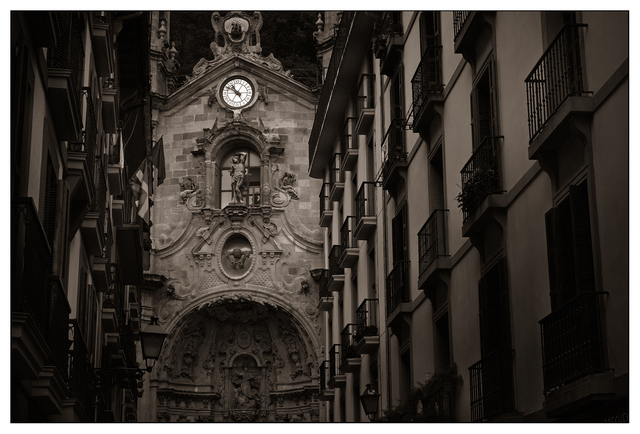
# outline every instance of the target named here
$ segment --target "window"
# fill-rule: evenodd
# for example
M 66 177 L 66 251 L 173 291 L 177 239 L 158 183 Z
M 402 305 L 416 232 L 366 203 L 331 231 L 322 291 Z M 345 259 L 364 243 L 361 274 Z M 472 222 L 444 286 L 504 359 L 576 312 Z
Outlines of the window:
M 406 204 L 403 204 L 397 214 L 392 221 L 392 231 L 393 253 L 393 257 L 394 265 L 401 261 L 407 261 L 409 257 L 408 252 L 407 231 L 408 233 L 407 220 Z
M 479 282 L 480 333 L 481 339 L 481 350 L 482 358 L 486 357 L 497 350 L 511 349 L 511 337 L 510 314 L 506 262 L 505 258 L 500 258 L 497 263 L 484 273 Z
M 545 216 L 550 287 L 551 306 L 552 312 L 580 293 L 595 291 L 595 282 L 587 184 L 585 180 L 579 185 L 569 186 L 569 195 L 556 206 L 547 212 Z
M 440 23 L 440 16 L 439 12 L 433 11 L 426 11 L 421 13 L 420 20 L 421 54 L 423 54 L 427 51 L 428 47 L 439 46 L 440 44 L 440 35 L 439 31 Z
M 246 170 L 243 182 L 243 200 L 246 205 L 251 206 L 260 206 L 261 191 L 260 186 L 260 171 L 261 163 L 259 155 L 254 151 L 248 148 L 235 148 L 228 153 L 222 161 L 220 168 L 221 186 L 220 195 L 221 201 L 220 208 L 222 209 L 231 203 L 232 199 L 232 187 L 233 177 L 231 176 L 232 160 L 235 154 L 240 153 L 246 154 L 246 159 L 244 163 Z
M 485 138 L 498 135 L 498 117 L 495 74 L 495 65 L 492 55 L 489 59 L 478 76 L 471 94 L 471 117 L 473 149 L 477 149 Z

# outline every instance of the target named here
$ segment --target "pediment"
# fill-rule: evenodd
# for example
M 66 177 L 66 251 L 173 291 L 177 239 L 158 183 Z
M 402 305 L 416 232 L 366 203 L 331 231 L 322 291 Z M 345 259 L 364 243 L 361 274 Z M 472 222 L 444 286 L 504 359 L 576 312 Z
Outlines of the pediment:
M 202 64 L 203 71 L 166 98 L 154 95 L 159 103 L 156 108 L 165 111 L 189 104 L 195 99 L 211 95 L 216 89 L 220 81 L 232 74 L 245 74 L 255 79 L 258 85 L 258 91 L 268 94 L 269 91 L 274 91 L 283 95 L 291 95 L 290 100 L 302 105 L 307 108 L 313 108 L 317 102 L 317 98 L 308 87 L 298 82 L 291 77 L 273 68 L 272 63 L 266 62 L 270 57 L 264 58 L 257 56 L 232 56 L 210 64 L 208 68 Z

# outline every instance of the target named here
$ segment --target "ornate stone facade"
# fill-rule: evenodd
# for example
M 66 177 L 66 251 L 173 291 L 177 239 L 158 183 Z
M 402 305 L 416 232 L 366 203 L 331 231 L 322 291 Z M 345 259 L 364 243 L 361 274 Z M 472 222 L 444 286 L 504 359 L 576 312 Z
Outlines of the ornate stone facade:
M 260 58 L 259 31 L 262 23 L 260 14 L 233 13 L 211 15 L 216 36 L 211 45 L 216 59 L 196 65 L 193 80 L 170 95 L 154 94 L 153 114 L 155 139 L 163 136 L 167 176 L 163 184 L 154 188 L 151 231 L 152 251 L 150 272 L 165 283 L 143 292 L 144 312 L 154 312 L 169 335 L 140 404 L 149 421 L 239 421 L 318 420 L 319 403 L 317 399 L 318 361 L 322 356 L 317 308 L 318 287 L 309 271 L 323 267 L 322 235 L 317 223 L 319 181 L 308 178 L 308 135 L 313 122 L 315 98 L 311 90 L 289 78 L 274 57 Z M 251 86 L 258 96 L 240 108 L 227 105 L 220 97 L 219 88 L 231 77 L 241 77 L 246 86 Z M 231 157 L 243 153 L 242 168 Z M 241 170 L 242 176 L 231 176 L 231 169 Z M 231 180 L 242 187 L 232 192 Z

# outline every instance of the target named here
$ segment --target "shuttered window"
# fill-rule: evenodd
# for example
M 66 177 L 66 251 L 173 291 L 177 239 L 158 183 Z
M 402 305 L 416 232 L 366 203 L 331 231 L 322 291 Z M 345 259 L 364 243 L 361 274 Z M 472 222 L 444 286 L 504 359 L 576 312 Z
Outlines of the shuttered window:
M 595 291 L 595 279 L 589 210 L 587 181 L 577 186 L 569 186 L 569 196 L 545 214 L 551 307 L 553 312 L 580 293 Z
M 426 11 L 421 13 L 420 20 L 421 48 L 421 54 L 425 53 L 428 47 L 436 46 L 440 46 L 440 27 L 439 12 L 433 11 Z
M 501 258 L 497 263 L 482 276 L 479 282 L 479 306 L 480 324 L 481 350 L 483 358 L 490 354 L 496 350 L 511 348 L 511 333 L 508 282 L 505 258 Z
M 402 205 L 399 211 L 392 221 L 392 231 L 393 253 L 393 257 L 394 265 L 401 261 L 405 261 L 408 260 L 407 226 L 407 218 L 406 205 Z
M 470 97 L 471 109 L 471 118 L 473 146 L 474 151 L 479 146 L 485 138 L 498 135 L 497 96 L 496 92 L 495 69 L 495 61 L 491 57 L 475 84 Z

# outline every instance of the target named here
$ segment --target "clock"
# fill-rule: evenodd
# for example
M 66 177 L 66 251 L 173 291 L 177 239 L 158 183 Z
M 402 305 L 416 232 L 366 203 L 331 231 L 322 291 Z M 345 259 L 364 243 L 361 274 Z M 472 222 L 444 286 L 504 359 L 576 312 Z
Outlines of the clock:
M 242 77 L 232 77 L 224 82 L 222 86 L 221 96 L 225 104 L 232 108 L 242 108 L 248 105 L 252 101 L 254 94 L 254 88 L 250 81 Z

